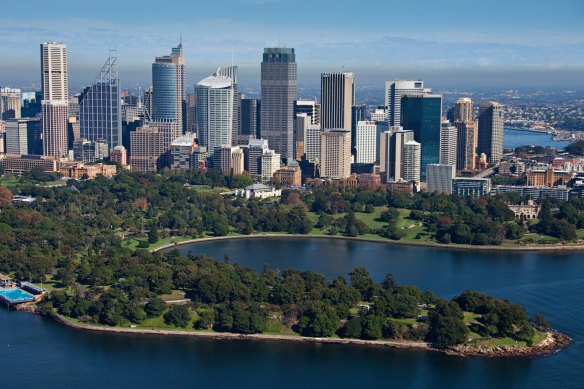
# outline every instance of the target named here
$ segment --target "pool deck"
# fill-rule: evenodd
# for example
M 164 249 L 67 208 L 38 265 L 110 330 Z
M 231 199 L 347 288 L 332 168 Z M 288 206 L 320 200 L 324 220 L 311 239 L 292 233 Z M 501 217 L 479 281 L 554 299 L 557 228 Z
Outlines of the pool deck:
M 19 288 L 0 288 L 0 302 L 4 302 L 7 306 L 11 306 L 22 303 L 31 302 L 36 300 L 35 296 Z

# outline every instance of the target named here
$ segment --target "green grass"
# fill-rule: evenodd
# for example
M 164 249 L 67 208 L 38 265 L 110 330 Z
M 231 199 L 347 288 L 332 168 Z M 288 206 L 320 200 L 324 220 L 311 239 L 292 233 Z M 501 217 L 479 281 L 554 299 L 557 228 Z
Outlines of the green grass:
M 468 325 L 475 323 L 479 323 L 476 320 L 482 316 L 480 314 L 476 314 L 471 312 L 465 312 L 467 311 L 463 312 L 464 316 L 464 320 L 463 318 L 465 324 Z
M 10 189 L 16 187 L 18 184 L 18 178 L 15 176 L 11 176 L 13 177 L 0 177 L 0 186 L 4 186 Z

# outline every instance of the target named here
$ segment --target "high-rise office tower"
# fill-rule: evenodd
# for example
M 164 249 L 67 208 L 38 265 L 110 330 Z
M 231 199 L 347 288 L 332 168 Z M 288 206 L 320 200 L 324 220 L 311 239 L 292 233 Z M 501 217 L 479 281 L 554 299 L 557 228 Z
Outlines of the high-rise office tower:
M 22 93 L 20 89 L 12 88 L 0 88 L 0 120 L 5 120 L 13 118 L 21 118 L 22 97 Z
M 385 98 L 385 106 L 387 106 L 388 112 L 387 117 L 390 126 L 397 126 L 401 125 L 401 110 L 402 96 L 406 94 L 417 94 L 431 91 L 428 89 L 424 89 L 424 83 L 420 80 L 416 81 L 408 80 L 395 80 L 393 81 L 386 81 Z
M 171 49 L 171 54 L 154 58 L 155 62 L 152 64 L 153 102 L 153 121 L 162 121 L 175 120 L 178 124 L 179 129 L 185 132 L 186 122 L 186 117 L 185 113 L 186 107 L 185 61 L 181 42 L 177 47 Z
M 377 160 L 377 141 L 378 135 L 377 126 L 375 121 L 359 121 L 357 125 L 356 142 L 356 154 L 355 163 L 375 163 Z
M 48 42 L 40 45 L 41 59 L 41 79 L 43 96 L 42 104 L 43 154 L 48 156 L 61 157 L 67 154 L 68 90 L 68 78 L 66 45 L 56 42 Z
M 295 143 L 295 159 L 300 160 L 305 153 L 306 131 L 309 125 L 313 125 L 312 122 L 312 117 L 305 113 L 297 113 L 296 115 L 294 139 Z
M 319 103 L 314 100 L 296 100 L 295 103 L 295 116 L 301 113 L 303 113 L 310 117 L 310 124 L 316 125 L 320 124 L 320 117 L 321 107 L 320 103 Z
M 187 93 L 186 110 L 186 121 L 187 133 L 196 133 L 196 97 L 195 93 Z
M 232 145 L 236 145 L 240 144 L 241 130 L 240 113 L 240 95 L 238 92 L 238 66 L 230 66 L 232 67 L 221 68 L 216 72 L 217 76 L 224 76 L 230 78 L 232 81 L 233 96 L 232 133 Z M 247 144 L 247 139 L 244 140 L 246 141 L 241 144 Z
M 267 140 L 254 138 L 249 140 L 248 147 L 244 148 L 244 168 L 250 175 L 256 179 L 259 179 L 261 176 L 262 160 L 262 155 L 268 152 L 269 148 Z
M 146 89 L 145 88 L 144 93 L 143 114 L 144 119 L 147 123 L 154 120 L 153 115 L 153 89 L 154 88 L 150 87 Z
M 403 173 L 403 152 L 405 142 L 414 140 L 414 135 L 413 131 L 404 131 L 402 127 L 398 126 L 390 127 L 390 130 L 381 132 L 379 136 L 379 160 L 380 172 L 384 181 L 387 182 L 392 179 L 397 181 L 404 178 Z
M 158 128 L 147 125 L 138 128 L 130 133 L 131 145 L 130 164 L 133 171 L 140 171 L 144 172 L 149 171 L 155 172 L 162 167 L 165 163 L 162 159 L 169 147 L 164 145 Z
M 497 163 L 502 159 L 503 153 L 504 119 L 504 105 L 494 102 L 484 102 L 480 104 L 478 120 L 478 137 L 477 154 L 485 153 L 490 163 Z
M 241 131 L 241 137 L 240 142 L 245 144 L 251 139 L 255 139 L 260 137 L 259 131 L 260 127 L 260 100 L 254 99 L 242 98 L 240 103 Z
M 19 119 L 8 119 L 5 123 L 5 139 L 6 145 L 5 152 L 9 154 L 32 155 L 38 155 L 42 154 L 42 141 L 41 137 L 42 129 L 40 120 L 35 118 L 21 118 Z
M 262 154 L 261 161 L 261 178 L 263 182 L 271 181 L 275 172 L 280 168 L 281 155 L 277 153 L 273 150 L 267 150 Z
M 440 157 L 439 159 L 441 164 L 456 165 L 457 161 L 457 130 L 455 126 L 452 126 L 450 122 L 447 120 L 442 122 L 441 126 L 440 135 Z
M 295 52 L 293 48 L 265 48 L 261 65 L 261 106 L 260 131 L 261 137 L 267 140 L 272 148 L 284 158 L 293 158 L 294 102 L 297 98 L 297 65 L 295 61 Z
M 355 103 L 355 82 L 353 73 L 323 73 L 321 76 L 321 127 L 324 129 L 344 129 L 351 132 L 352 118 L 352 108 Z
M 312 163 L 321 159 L 321 138 L 322 130 L 320 125 L 309 125 L 305 131 L 305 138 L 304 151 L 306 160 Z
M 242 174 L 244 169 L 244 155 L 242 150 L 239 146 L 223 145 L 215 148 L 212 159 L 213 167 L 222 171 L 226 176 L 231 174 L 236 175 Z
M 474 121 L 474 105 L 473 101 L 469 98 L 465 97 L 466 98 L 461 98 L 456 101 L 454 107 L 453 123 L 456 121 Z
M 351 121 L 352 119 L 351 130 L 351 152 L 354 156 L 356 152 L 355 148 L 356 140 L 357 122 L 367 120 L 367 105 L 354 105 L 352 108 L 352 114 Z
M 370 117 L 372 121 L 387 121 L 388 110 L 387 107 L 381 106 L 382 107 L 377 107 L 372 113 L 371 111 Z
M 440 159 L 440 132 L 441 126 L 442 96 L 434 94 L 412 94 L 410 95 L 403 95 L 401 103 L 401 117 L 402 127 L 407 131 L 414 131 L 414 139 L 421 144 L 421 179 L 425 178 L 425 166 L 432 163 L 438 163 Z
M 402 170 L 402 178 L 407 182 L 412 182 L 419 183 L 421 179 L 421 144 L 415 141 L 411 140 L 405 142 L 403 147 Z
M 476 142 L 477 136 L 477 122 L 473 120 L 469 121 L 455 121 L 455 126 L 457 129 L 457 145 L 456 168 L 459 170 L 475 170 L 476 154 L 476 150 L 477 146 Z
M 351 173 L 350 168 L 351 162 L 350 143 L 351 139 L 349 130 L 341 129 L 328 129 L 321 133 L 321 143 L 320 176 L 335 179 L 339 179 L 348 178 Z
M 122 144 L 122 128 L 121 111 L 120 82 L 117 67 L 117 55 L 115 50 L 110 50 L 109 57 L 92 85 L 84 89 L 79 99 L 79 111 L 80 137 L 95 143 L 98 140 L 104 140 L 107 144 L 110 151 L 115 147 Z
M 233 106 L 233 83 L 230 77 L 224 76 L 220 76 L 215 73 L 199 82 L 195 87 L 197 99 L 196 106 L 196 112 L 197 132 L 202 146 L 205 146 L 210 158 L 217 147 L 224 146 L 232 146 Z

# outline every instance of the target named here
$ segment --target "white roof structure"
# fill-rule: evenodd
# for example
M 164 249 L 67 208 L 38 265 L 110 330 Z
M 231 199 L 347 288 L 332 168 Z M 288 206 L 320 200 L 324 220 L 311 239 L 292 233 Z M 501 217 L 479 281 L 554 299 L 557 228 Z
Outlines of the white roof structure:
M 220 76 L 212 75 L 205 78 L 198 83 L 197 84 L 198 87 L 203 87 L 213 89 L 218 89 L 231 88 L 232 84 L 232 79 L 225 76 Z

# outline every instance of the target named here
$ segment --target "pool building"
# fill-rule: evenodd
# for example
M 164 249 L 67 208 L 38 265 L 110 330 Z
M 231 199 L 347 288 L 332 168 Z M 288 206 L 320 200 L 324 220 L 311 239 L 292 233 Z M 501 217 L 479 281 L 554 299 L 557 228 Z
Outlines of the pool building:
M 7 276 L 0 273 L 0 301 L 8 306 L 29 302 L 39 301 L 44 293 L 47 291 L 30 283 L 24 282 L 17 283 Z

